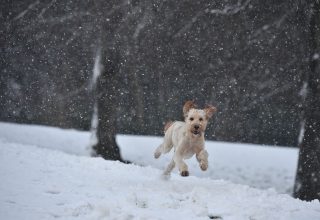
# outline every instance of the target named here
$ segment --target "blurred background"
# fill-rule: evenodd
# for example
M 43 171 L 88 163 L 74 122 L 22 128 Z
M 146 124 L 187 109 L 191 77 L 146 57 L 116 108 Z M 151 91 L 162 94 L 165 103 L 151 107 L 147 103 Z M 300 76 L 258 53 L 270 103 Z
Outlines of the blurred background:
M 207 133 L 207 139 L 288 146 L 297 146 L 299 130 L 302 98 L 303 76 L 309 69 L 309 50 L 307 20 L 304 13 L 308 6 L 297 1 L 246 0 L 214 1 L 156 1 L 144 0 L 106 1 L 102 0 L 88 1 L 25 0 L 21 1 L 4 0 L 1 6 L 1 40 L 2 44 L 1 63 L 1 81 L 0 120 L 51 125 L 68 128 L 90 129 L 94 103 L 94 93 L 90 88 L 97 51 L 102 50 L 113 57 L 113 62 L 116 69 L 112 86 L 116 97 L 116 122 L 119 133 L 154 135 L 161 135 L 165 120 L 182 120 L 182 104 L 189 99 L 196 100 L 200 106 L 206 103 L 215 105 L 219 110 Z

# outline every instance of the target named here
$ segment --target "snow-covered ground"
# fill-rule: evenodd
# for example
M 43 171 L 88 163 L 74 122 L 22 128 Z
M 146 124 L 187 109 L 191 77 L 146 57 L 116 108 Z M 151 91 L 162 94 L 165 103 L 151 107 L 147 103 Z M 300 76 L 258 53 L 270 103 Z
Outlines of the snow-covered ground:
M 289 193 L 292 187 L 297 161 L 297 149 L 214 142 L 207 142 L 210 167 L 207 172 L 201 172 L 194 158 L 188 161 L 191 177 L 180 177 L 175 170 L 170 180 L 165 181 L 160 178 L 162 170 L 170 159 L 170 155 L 166 155 L 157 160 L 153 160 L 153 152 L 162 139 L 156 137 L 118 136 L 117 140 L 124 158 L 133 161 L 136 165 L 127 165 L 116 162 L 106 161 L 100 158 L 90 158 L 87 147 L 90 141 L 90 133 L 42 126 L 20 125 L 0 122 L 0 219 L 12 220 L 37 219 L 168 219 L 249 219 L 298 219 L 320 219 L 320 205 L 318 201 L 306 202 L 295 199 L 284 193 Z
M 221 179 L 262 189 L 274 188 L 277 192 L 291 194 L 293 186 L 298 158 L 298 149 L 294 148 L 282 148 L 278 147 L 228 143 L 206 141 L 206 147 L 209 153 L 209 169 L 205 172 L 200 171 L 198 164 L 194 158 L 187 161 L 192 175 L 200 177 L 206 177 L 214 179 Z M 89 132 L 34 125 L 20 125 L 0 122 L 0 139 L 6 142 L 32 145 L 40 147 L 62 151 L 71 154 L 85 156 L 89 156 L 90 152 L 88 148 L 91 136 Z M 117 135 L 117 141 L 121 148 L 121 152 L 125 160 L 129 160 L 138 165 L 149 166 L 162 169 L 168 164 L 173 154 L 164 155 L 156 161 L 153 156 L 154 149 L 161 143 L 162 137 L 153 137 L 122 135 Z

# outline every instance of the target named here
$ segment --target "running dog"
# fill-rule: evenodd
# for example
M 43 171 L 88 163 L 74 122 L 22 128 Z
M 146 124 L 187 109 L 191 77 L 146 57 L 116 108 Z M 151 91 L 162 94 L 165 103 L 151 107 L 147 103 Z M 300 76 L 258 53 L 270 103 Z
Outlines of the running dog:
M 195 154 L 200 167 L 203 171 L 207 170 L 208 166 L 208 154 L 204 147 L 205 143 L 204 134 L 208 121 L 213 115 L 217 111 L 215 107 L 210 105 L 207 106 L 203 109 L 197 109 L 197 107 L 193 101 L 187 101 L 183 107 L 183 112 L 185 120 L 184 122 L 180 121 L 168 122 L 165 126 L 164 130 L 165 134 L 163 143 L 154 151 L 154 156 L 157 160 L 161 155 L 169 152 L 174 146 L 174 155 L 171 161 L 165 170 L 163 174 L 166 176 L 170 176 L 171 171 L 172 171 L 176 165 L 179 169 L 181 176 L 189 176 L 188 166 L 184 161 L 184 159 L 189 159 Z

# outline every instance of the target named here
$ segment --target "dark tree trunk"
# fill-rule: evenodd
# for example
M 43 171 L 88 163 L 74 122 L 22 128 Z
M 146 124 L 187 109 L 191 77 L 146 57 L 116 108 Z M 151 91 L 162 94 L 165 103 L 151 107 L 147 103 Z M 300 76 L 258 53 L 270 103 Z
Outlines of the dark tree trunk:
M 294 197 L 309 201 L 315 199 L 320 199 L 320 78 L 319 55 L 320 41 L 319 43 L 320 31 L 320 6 L 319 2 L 315 2 L 312 9 L 312 13 L 310 19 L 310 45 L 311 51 L 310 70 L 306 80 L 307 90 L 306 99 L 304 103 L 304 126 L 305 132 L 300 147 L 298 166 L 294 190 Z
M 97 94 L 98 120 L 97 136 L 98 142 L 93 148 L 98 156 L 102 156 L 105 160 L 116 160 L 123 161 L 121 157 L 119 148 L 116 142 L 115 138 L 117 130 L 117 110 L 118 106 L 117 97 L 117 75 L 119 72 L 119 67 L 120 59 L 118 54 L 114 51 L 108 50 L 110 51 L 102 51 L 101 55 L 101 59 L 102 69 L 101 74 L 97 82 Z

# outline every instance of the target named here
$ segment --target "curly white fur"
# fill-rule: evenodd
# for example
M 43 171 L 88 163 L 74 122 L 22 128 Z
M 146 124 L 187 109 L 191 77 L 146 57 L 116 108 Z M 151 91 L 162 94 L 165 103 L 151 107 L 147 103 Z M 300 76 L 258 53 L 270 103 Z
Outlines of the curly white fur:
M 184 106 L 183 109 L 185 120 L 184 122 L 180 121 L 176 121 L 170 124 L 165 127 L 165 134 L 163 143 L 157 148 L 154 154 L 154 158 L 159 158 L 161 154 L 168 153 L 174 147 L 174 155 L 171 161 L 165 170 L 163 174 L 168 176 L 176 165 L 178 167 L 181 175 L 184 176 L 189 176 L 188 166 L 183 160 L 191 158 L 195 154 L 198 161 L 200 167 L 203 171 L 207 170 L 208 166 L 208 154 L 205 148 L 205 143 L 204 134 L 208 121 L 216 110 L 216 108 L 212 106 L 208 106 L 204 109 L 196 109 L 195 104 L 191 101 L 187 101 Z

